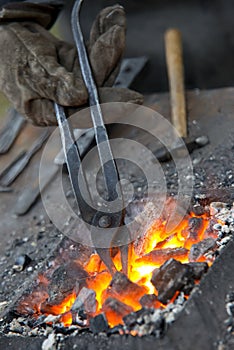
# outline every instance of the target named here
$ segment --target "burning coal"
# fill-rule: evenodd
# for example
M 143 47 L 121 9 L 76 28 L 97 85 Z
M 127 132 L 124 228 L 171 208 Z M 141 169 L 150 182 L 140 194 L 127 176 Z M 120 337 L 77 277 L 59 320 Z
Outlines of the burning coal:
M 176 299 L 181 294 L 187 298 L 195 284 L 197 284 L 215 258 L 215 252 L 218 246 L 217 240 L 219 231 L 218 227 L 225 223 L 220 215 L 220 219 L 214 216 L 222 209 L 213 206 L 210 214 L 196 215 L 190 212 L 173 232 L 166 233 L 166 221 L 165 217 L 152 223 L 145 233 L 137 240 L 131 244 L 131 252 L 129 262 L 129 274 L 127 278 L 121 271 L 122 267 L 119 253 L 113 252 L 113 260 L 118 272 L 112 277 L 98 255 L 94 253 L 90 255 L 88 259 L 77 257 L 68 260 L 64 259 L 64 263 L 59 265 L 55 261 L 49 269 L 38 277 L 35 287 L 31 293 L 23 296 L 17 307 L 17 313 L 21 315 L 29 315 L 38 320 L 43 316 L 43 321 L 50 324 L 61 323 L 65 326 L 76 325 L 80 327 L 92 327 L 95 319 L 102 325 L 101 330 L 121 324 L 131 323 L 131 315 L 145 309 L 162 310 Z

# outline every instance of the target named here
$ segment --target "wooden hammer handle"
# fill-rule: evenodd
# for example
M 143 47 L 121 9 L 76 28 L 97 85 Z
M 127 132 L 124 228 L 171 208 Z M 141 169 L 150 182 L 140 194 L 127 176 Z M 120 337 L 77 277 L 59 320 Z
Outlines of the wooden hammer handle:
M 182 44 L 181 33 L 176 29 L 168 29 L 165 34 L 165 40 L 166 58 L 171 100 L 171 112 L 172 122 L 178 133 L 181 137 L 187 137 L 186 109 L 185 99 L 184 82 L 183 55 L 182 50 Z

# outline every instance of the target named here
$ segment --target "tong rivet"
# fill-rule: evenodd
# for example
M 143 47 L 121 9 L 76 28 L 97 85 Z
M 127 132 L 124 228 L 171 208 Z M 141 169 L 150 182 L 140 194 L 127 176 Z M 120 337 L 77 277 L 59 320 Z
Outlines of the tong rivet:
M 111 226 L 111 217 L 106 215 L 104 215 L 100 217 L 99 222 L 99 227 L 103 228 L 107 228 Z

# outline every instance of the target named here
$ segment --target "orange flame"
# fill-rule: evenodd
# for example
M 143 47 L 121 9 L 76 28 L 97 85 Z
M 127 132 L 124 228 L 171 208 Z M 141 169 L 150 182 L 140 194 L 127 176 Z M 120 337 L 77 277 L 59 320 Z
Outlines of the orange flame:
M 140 300 L 143 295 L 148 294 L 158 294 L 156 288 L 151 284 L 152 271 L 160 267 L 165 262 L 172 257 L 180 262 L 185 263 L 189 263 L 189 251 L 193 244 L 197 243 L 207 237 L 207 228 L 209 224 L 210 218 L 206 215 L 199 216 L 200 224 L 196 228 L 196 232 L 192 232 L 189 220 L 196 217 L 193 213 L 185 217 L 174 232 L 166 233 L 166 220 L 155 221 L 144 235 L 144 239 L 141 242 L 140 249 L 136 251 L 134 244 L 131 244 L 131 255 L 129 263 L 129 283 L 133 282 L 132 292 L 125 292 L 117 293 L 113 291 L 111 285 L 112 277 L 106 267 L 97 254 L 92 254 L 84 268 L 89 276 L 86 281 L 87 287 L 95 291 L 97 303 L 97 308 L 96 312 L 93 316 L 103 312 L 106 306 L 105 302 L 108 298 L 112 298 L 110 302 L 116 302 L 119 307 L 125 307 L 124 315 L 127 309 L 136 311 L 141 308 Z M 62 315 L 60 320 L 66 326 L 72 325 L 72 317 L 71 308 L 78 295 L 74 292 L 68 296 L 58 305 L 52 305 L 42 312 L 47 314 Z M 105 312 L 110 326 L 114 326 L 122 322 L 122 317 L 119 310 L 109 309 Z M 113 257 L 113 261 L 118 271 L 121 271 L 121 263 L 120 254 L 118 253 Z M 39 279 L 42 284 L 47 285 L 48 281 L 40 275 Z M 152 306 L 164 308 L 166 306 L 157 301 Z M 198 261 L 207 261 L 203 255 Z M 213 231 L 210 236 L 214 237 L 215 233 Z
M 144 238 L 141 256 L 137 255 L 133 247 L 131 256 L 129 274 L 129 280 L 145 288 L 145 293 L 157 295 L 157 291 L 149 280 L 151 280 L 152 272 L 155 268 L 159 268 L 163 263 L 171 257 L 170 255 L 163 256 L 159 256 L 158 261 L 146 258 L 148 253 L 170 250 L 177 252 L 175 248 L 181 248 L 181 250 L 178 249 L 178 255 L 173 255 L 173 258 L 183 263 L 189 263 L 189 250 L 193 244 L 197 243 L 205 237 L 205 233 L 209 223 L 210 218 L 206 215 L 200 216 L 201 220 L 201 224 L 197 231 L 197 235 L 195 238 L 190 236 L 189 225 L 189 219 L 196 216 L 192 214 L 184 218 L 176 230 L 168 236 L 165 231 L 166 222 L 158 222 L 153 223 L 145 235 Z M 89 288 L 93 289 L 96 292 L 98 304 L 97 314 L 102 310 L 102 306 L 109 295 L 108 290 L 112 277 L 102 262 L 97 254 L 93 254 L 85 267 L 85 269 L 91 277 L 87 283 Z M 141 306 L 139 302 L 140 296 L 137 300 L 130 295 L 126 296 L 123 292 L 118 295 L 115 295 L 115 298 L 129 306 L 135 311 L 139 310 Z M 113 326 L 119 324 L 120 320 L 119 316 L 114 317 L 109 312 L 108 322 Z M 118 271 L 121 271 L 121 263 L 119 253 L 113 259 Z M 206 261 L 205 256 L 198 260 L 201 261 Z M 158 302 L 161 308 L 165 306 Z

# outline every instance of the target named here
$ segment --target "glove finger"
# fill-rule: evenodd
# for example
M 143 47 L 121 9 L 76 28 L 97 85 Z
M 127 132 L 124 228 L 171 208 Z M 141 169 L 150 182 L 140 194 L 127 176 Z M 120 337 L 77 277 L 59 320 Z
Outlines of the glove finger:
M 55 114 L 53 102 L 47 99 L 43 99 L 39 98 L 40 99 L 36 99 L 26 102 L 24 108 L 24 114 L 28 120 L 32 122 L 34 125 L 41 126 L 53 126 L 57 125 L 57 120 Z
M 63 42 L 61 41 L 57 46 L 57 48 L 58 60 L 61 66 L 65 67 L 68 72 L 75 72 L 77 75 L 80 69 L 79 64 L 77 51 L 75 47 L 65 42 Z
M 92 26 L 90 33 L 90 38 L 89 43 L 91 48 L 92 47 L 101 35 L 108 31 L 109 29 L 115 25 L 122 27 L 126 30 L 126 20 L 125 13 L 123 7 L 119 5 L 114 5 L 116 6 L 112 6 L 104 8 L 98 15 L 95 20 Z
M 52 101 L 45 99 L 35 99 L 26 103 L 24 107 L 24 111 L 25 116 L 29 119 L 35 124 L 39 126 L 48 126 L 57 125 L 57 122 Z M 143 96 L 140 94 L 132 90 L 121 88 L 109 88 L 105 87 L 99 89 L 100 100 L 102 103 L 113 102 L 131 102 L 133 104 L 133 109 L 135 109 L 134 105 L 137 104 L 141 104 L 143 101 Z M 66 114 L 70 116 L 72 115 L 73 126 L 79 128 L 89 128 L 93 126 L 90 114 L 90 110 L 88 107 L 82 106 L 84 108 L 66 108 Z M 126 104 L 119 104 L 119 106 L 115 105 L 114 108 L 115 113 L 110 113 L 111 104 L 104 106 L 103 112 L 105 123 L 112 123 L 117 121 L 123 116 L 125 111 L 130 112 L 130 107 Z
M 99 86 L 103 85 L 104 81 L 106 86 L 112 86 L 119 71 L 119 67 L 125 44 L 125 40 L 126 20 L 124 10 L 121 6 L 117 5 L 115 6 L 108 7 L 101 11 L 94 22 L 90 34 L 90 40 L 89 47 L 90 59 L 96 81 Z M 80 70 L 76 48 L 64 42 L 59 42 L 63 44 L 58 49 L 58 53 L 61 65 L 65 67 L 69 71 L 77 72 Z M 72 50 L 73 54 L 69 54 Z M 117 26 L 119 28 L 113 28 Z M 103 33 L 105 37 L 102 37 Z
M 124 9 L 121 6 L 117 5 L 116 6 L 108 7 L 101 11 L 94 22 L 90 34 L 90 60 L 96 81 L 98 86 L 112 86 L 118 73 L 121 60 L 125 46 L 126 20 Z
M 109 29 L 109 30 L 99 37 L 91 49 L 90 56 L 90 60 L 95 78 L 98 86 L 102 86 L 108 79 L 114 70 L 117 75 L 116 67 L 119 64 L 122 57 L 125 44 L 125 32 L 123 28 L 117 25 L 115 25 Z
M 133 90 L 132 90 L 125 88 L 117 88 L 103 87 L 99 89 L 100 102 L 104 103 L 111 102 L 128 102 L 136 104 L 142 104 L 143 102 L 143 96 L 139 93 Z

